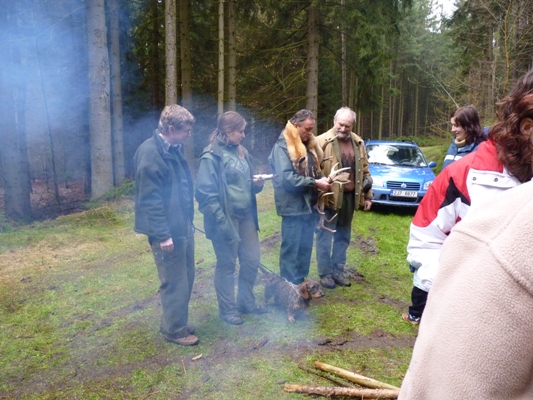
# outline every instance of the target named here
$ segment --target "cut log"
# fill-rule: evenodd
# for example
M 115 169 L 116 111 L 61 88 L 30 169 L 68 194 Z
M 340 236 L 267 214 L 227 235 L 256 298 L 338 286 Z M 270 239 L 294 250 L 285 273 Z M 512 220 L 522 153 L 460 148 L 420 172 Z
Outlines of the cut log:
M 380 389 L 362 389 L 356 388 L 334 387 L 319 387 L 295 385 L 286 384 L 283 389 L 287 392 L 321 395 L 329 397 L 334 396 L 341 396 L 352 397 L 362 399 L 397 399 L 400 390 Z
M 336 367 L 316 361 L 314 363 L 315 368 L 323 371 L 328 372 L 363 386 L 374 389 L 387 389 L 400 391 L 400 388 L 371 378 L 370 378 Z

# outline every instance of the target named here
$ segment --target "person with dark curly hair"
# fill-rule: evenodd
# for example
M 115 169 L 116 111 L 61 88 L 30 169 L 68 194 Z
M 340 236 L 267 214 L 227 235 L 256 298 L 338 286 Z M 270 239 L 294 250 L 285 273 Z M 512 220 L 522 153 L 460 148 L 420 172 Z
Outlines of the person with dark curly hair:
M 532 179 L 533 147 L 531 136 L 523 126 L 524 122 L 533 118 L 533 68 L 519 79 L 510 93 L 498 103 L 497 120 L 490 128 L 488 140 L 481 143 L 476 151 L 451 164 L 438 175 L 420 204 L 411 224 L 407 260 L 414 275 L 411 298 L 412 302 L 408 312 L 401 315 L 404 320 L 415 325 L 419 323 L 426 304 L 428 293 L 431 288 L 438 269 L 441 249 L 451 230 L 473 207 L 490 200 L 492 196 Z
M 458 160 L 476 150 L 481 142 L 488 140 L 481 127 L 479 116 L 477 110 L 471 106 L 465 106 L 458 108 L 451 113 L 450 117 L 451 127 L 451 131 L 454 137 L 447 151 L 442 168 L 444 168 L 453 162 Z
M 428 300 L 408 370 L 403 381 L 398 399 L 482 399 L 501 400 L 533 398 L 533 381 L 530 376 L 533 363 L 533 347 L 530 340 L 533 335 L 533 275 L 531 271 L 533 249 L 530 243 L 533 232 L 531 217 L 533 210 L 533 185 L 532 178 L 533 144 L 533 92 L 504 104 L 509 106 L 506 119 L 498 121 L 493 127 L 491 137 L 496 144 L 498 157 L 515 177 L 524 184 L 493 197 L 488 201 L 478 204 L 450 234 L 443 246 L 437 275 Z

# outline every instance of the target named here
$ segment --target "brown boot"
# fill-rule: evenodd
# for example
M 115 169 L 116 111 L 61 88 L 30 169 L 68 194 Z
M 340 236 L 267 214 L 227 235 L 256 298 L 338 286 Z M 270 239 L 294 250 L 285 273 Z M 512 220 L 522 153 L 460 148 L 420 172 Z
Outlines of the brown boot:
M 197 345 L 199 342 L 199 338 L 191 334 L 187 334 L 189 335 L 183 337 L 177 338 L 172 338 L 165 336 L 164 337 L 167 341 L 178 344 L 186 346 L 192 346 Z

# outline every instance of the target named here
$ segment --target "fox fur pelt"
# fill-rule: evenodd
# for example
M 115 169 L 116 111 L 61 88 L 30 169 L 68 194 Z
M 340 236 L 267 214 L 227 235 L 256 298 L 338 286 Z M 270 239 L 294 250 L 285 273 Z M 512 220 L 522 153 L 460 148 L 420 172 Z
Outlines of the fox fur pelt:
M 307 150 L 315 157 L 315 163 L 320 174 L 320 167 L 323 157 L 323 152 L 318 143 L 314 135 L 311 135 L 307 143 L 304 144 L 301 139 L 297 128 L 289 121 L 288 121 L 284 130 L 283 134 L 287 144 L 287 149 L 293 166 L 297 173 L 303 176 L 307 176 L 307 166 L 308 162 L 307 157 Z

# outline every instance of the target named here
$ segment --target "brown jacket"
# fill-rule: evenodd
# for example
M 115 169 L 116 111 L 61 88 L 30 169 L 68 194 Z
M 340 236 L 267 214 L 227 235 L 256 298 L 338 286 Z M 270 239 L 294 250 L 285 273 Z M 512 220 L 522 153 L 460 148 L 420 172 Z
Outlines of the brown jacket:
M 356 203 L 360 208 L 364 206 L 364 199 L 372 200 L 373 196 L 372 190 L 364 194 L 362 188 L 364 178 L 370 175 L 368 159 L 363 139 L 354 133 L 350 132 L 354 149 L 355 161 L 354 169 L 355 189 L 353 193 L 356 199 Z M 341 161 L 340 147 L 333 128 L 328 131 L 320 135 L 316 138 L 324 153 L 324 160 L 322 166 L 322 173 L 328 177 L 335 164 L 340 163 L 334 169 L 342 168 Z M 333 196 L 329 196 L 327 207 L 337 210 L 341 207 L 343 198 L 343 192 L 340 184 L 335 184 L 332 186 Z
M 533 247 L 531 243 L 533 236 L 533 181 L 514 188 L 510 189 L 471 209 L 465 219 L 455 226 L 443 246 L 439 269 L 422 318 L 410 365 L 402 385 L 399 400 L 477 399 L 490 400 L 533 399 Z

